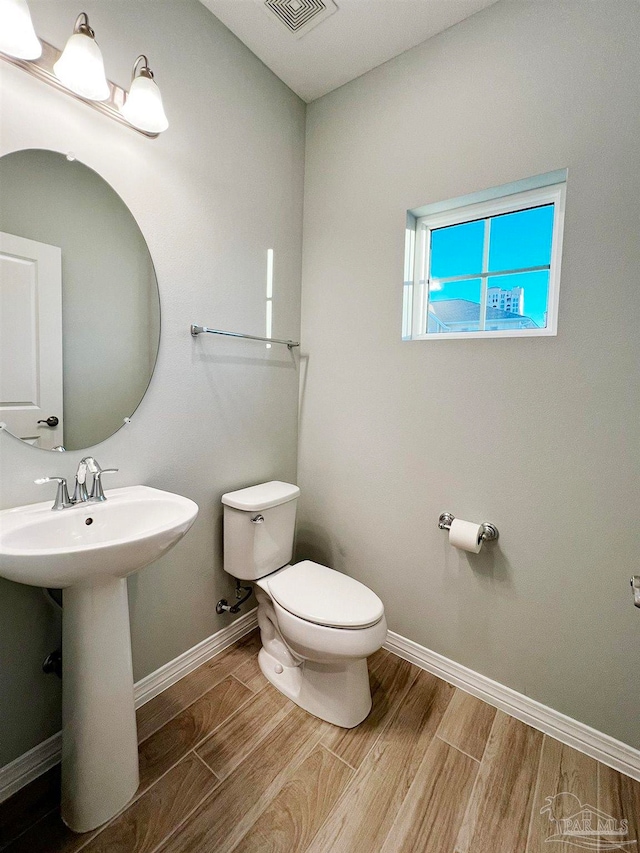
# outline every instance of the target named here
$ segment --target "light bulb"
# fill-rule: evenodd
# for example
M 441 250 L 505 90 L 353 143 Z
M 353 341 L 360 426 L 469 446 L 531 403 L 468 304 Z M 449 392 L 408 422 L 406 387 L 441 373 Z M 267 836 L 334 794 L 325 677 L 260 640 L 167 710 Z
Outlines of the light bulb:
M 28 60 L 38 59 L 42 53 L 42 46 L 36 35 L 26 0 L 0 0 L 0 51 L 16 58 Z
M 54 72 L 56 76 L 64 86 L 80 96 L 89 100 L 103 101 L 108 99 L 110 95 L 110 89 L 106 78 L 102 54 L 95 40 L 95 35 L 89 24 L 86 13 L 82 13 L 77 17 L 73 35 L 69 38 L 62 54 L 54 66 Z
M 164 111 L 161 94 L 159 89 L 153 78 L 153 74 L 148 66 L 148 62 L 145 56 L 141 55 L 137 59 L 133 67 L 132 81 L 129 92 L 121 111 L 125 119 L 136 128 L 146 132 L 155 134 L 160 133 L 167 129 L 169 124 Z

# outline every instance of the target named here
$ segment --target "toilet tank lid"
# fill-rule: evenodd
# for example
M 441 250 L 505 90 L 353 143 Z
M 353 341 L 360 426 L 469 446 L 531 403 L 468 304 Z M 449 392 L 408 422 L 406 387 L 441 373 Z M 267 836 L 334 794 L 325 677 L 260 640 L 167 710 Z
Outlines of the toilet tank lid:
M 295 485 L 279 481 L 272 481 L 224 494 L 221 499 L 223 504 L 242 511 L 253 512 L 266 509 L 286 503 L 299 497 L 300 489 Z

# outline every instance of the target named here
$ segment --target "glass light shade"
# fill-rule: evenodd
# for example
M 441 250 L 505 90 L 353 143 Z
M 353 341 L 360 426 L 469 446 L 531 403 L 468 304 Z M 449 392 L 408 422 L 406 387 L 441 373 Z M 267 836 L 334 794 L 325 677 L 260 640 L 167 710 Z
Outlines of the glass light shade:
M 42 46 L 36 35 L 26 0 L 0 0 L 0 51 L 16 58 L 27 60 L 33 60 L 39 58 L 42 53 Z
M 101 52 L 95 40 L 88 35 L 78 32 L 70 37 L 61 56 L 54 65 L 54 72 L 56 76 L 64 86 L 82 97 L 90 100 L 103 101 L 109 98 L 110 92 L 105 73 L 103 60 Z
M 138 129 L 151 133 L 160 133 L 167 129 L 169 124 L 164 111 L 160 90 L 152 78 L 140 74 L 132 81 L 129 93 L 121 111 L 126 120 Z

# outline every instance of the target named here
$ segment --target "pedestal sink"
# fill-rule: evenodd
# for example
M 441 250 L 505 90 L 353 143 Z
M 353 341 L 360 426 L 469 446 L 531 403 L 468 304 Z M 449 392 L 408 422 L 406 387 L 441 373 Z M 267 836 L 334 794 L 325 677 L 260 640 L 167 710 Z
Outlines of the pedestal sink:
M 159 558 L 183 537 L 196 518 L 198 506 L 187 498 L 145 486 L 134 486 L 106 491 L 106 502 L 81 504 L 61 511 L 51 511 L 51 501 L 0 511 L 0 577 L 38 587 L 63 588 L 63 707 L 62 818 L 76 832 L 90 831 L 113 817 L 133 796 L 139 784 L 137 741 L 126 577 Z

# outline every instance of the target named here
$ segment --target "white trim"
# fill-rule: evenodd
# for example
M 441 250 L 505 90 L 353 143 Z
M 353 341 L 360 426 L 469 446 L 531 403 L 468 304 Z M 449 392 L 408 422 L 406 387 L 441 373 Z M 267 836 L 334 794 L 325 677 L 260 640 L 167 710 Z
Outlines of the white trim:
M 457 225 L 529 209 L 533 207 L 556 203 L 560 189 L 567 186 L 565 181 L 539 189 L 530 190 L 504 197 L 499 197 L 486 202 L 470 204 L 462 208 L 451 209 L 441 213 L 418 217 L 416 221 L 417 226 L 425 225 L 431 230 L 453 225 Z
M 416 218 L 445 212 L 454 209 L 465 207 L 472 204 L 487 202 L 497 198 L 501 198 L 530 190 L 539 189 L 567 181 L 568 169 L 565 168 L 494 187 L 485 189 L 463 196 L 422 206 L 408 211 L 409 214 Z
M 423 335 L 416 335 L 411 338 L 403 338 L 402 341 L 464 340 L 475 339 L 508 338 L 536 337 L 545 336 L 556 336 L 558 332 L 548 328 L 543 328 L 533 329 L 529 328 L 527 329 L 511 329 L 487 331 L 468 332 L 436 333 L 431 333 Z
M 565 715 L 489 678 L 397 634 L 389 631 L 384 648 L 537 729 L 640 782 L 640 751 Z M 144 678 L 135 685 L 135 703 L 138 708 L 257 627 L 257 609 L 253 609 L 230 625 L 200 643 Z M 61 758 L 61 732 L 56 734 L 0 769 L 0 803 L 56 765 Z
M 217 632 L 136 683 L 134 688 L 136 709 L 140 707 L 168 688 L 235 642 L 243 636 L 257 627 L 257 609 L 256 607 L 225 628 Z
M 53 767 L 60 761 L 62 745 L 62 737 L 60 731 L 0 769 L 0 803 L 7 799 L 19 790 Z
M 139 708 L 198 667 L 221 652 L 257 626 L 257 607 L 224 628 L 142 679 L 134 685 L 135 707 Z M 56 765 L 61 760 L 62 736 L 59 732 L 0 769 L 0 803 L 7 799 L 19 790 Z
M 630 777 L 640 781 L 640 750 L 598 731 L 539 702 L 393 632 L 389 631 L 384 647 L 393 653 L 527 724 Z

